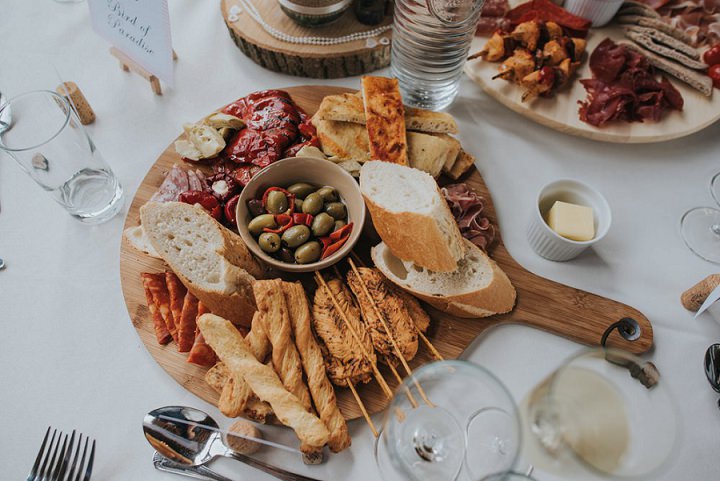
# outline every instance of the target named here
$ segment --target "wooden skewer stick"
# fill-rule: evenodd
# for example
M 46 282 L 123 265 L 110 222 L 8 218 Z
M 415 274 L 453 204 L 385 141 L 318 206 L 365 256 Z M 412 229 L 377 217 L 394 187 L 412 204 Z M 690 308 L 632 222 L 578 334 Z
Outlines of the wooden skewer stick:
M 408 376 L 412 376 L 412 371 L 399 348 L 395 340 L 394 336 L 387 323 L 369 292 L 355 264 L 352 259 L 347 259 L 350 265 L 357 278 L 363 292 L 369 301 L 376 315 L 382 324 L 383 328 L 387 334 L 396 355 L 401 362 Z M 427 405 L 431 407 L 434 407 L 417 380 L 413 376 L 413 381 L 421 396 Z
M 413 321 L 413 325 L 420 338 L 426 346 L 430 351 L 433 356 L 438 360 L 444 360 L 444 358 L 429 340 L 422 331 L 418 329 L 416 324 Z M 353 251 L 349 252 L 351 257 L 356 263 L 362 267 L 365 267 L 365 265 L 361 258 Z M 334 267 L 337 273 L 337 268 L 335 265 Z
M 354 386 L 351 382 L 347 381 L 347 385 L 350 389 L 357 402 L 360 409 L 374 436 L 377 438 L 379 434 L 362 401 Z
M 392 399 L 393 394 L 386 381 L 378 369 L 376 363 L 371 361 L 371 357 L 362 344 L 360 337 L 351 324 L 344 311 L 339 304 L 332 291 L 329 287 L 320 273 L 316 271 L 315 274 L 316 282 L 327 291 L 332 303 L 340 315 L 351 334 L 361 350 L 362 354 L 370 363 L 376 378 L 383 391 L 388 399 Z

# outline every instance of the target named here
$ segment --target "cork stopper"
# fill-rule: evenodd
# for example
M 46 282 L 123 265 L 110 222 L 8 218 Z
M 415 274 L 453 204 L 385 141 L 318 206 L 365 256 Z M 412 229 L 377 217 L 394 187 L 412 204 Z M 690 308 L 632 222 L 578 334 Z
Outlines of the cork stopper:
M 60 95 L 66 98 L 75 107 L 81 123 L 85 125 L 92 123 L 96 119 L 95 114 L 84 96 L 82 92 L 74 82 L 68 81 L 57 86 L 56 91 Z
M 263 438 L 262 434 L 256 426 L 250 422 L 245 420 L 238 420 L 229 427 L 228 432 L 225 436 L 226 445 L 231 449 L 241 454 L 249 455 L 259 451 L 261 444 L 241 437 L 235 436 L 231 433 L 234 433 L 259 439 Z
M 709 295 L 720 283 L 720 274 L 714 274 L 705 278 L 686 291 L 681 296 L 681 304 L 687 309 L 694 312 L 698 311 Z

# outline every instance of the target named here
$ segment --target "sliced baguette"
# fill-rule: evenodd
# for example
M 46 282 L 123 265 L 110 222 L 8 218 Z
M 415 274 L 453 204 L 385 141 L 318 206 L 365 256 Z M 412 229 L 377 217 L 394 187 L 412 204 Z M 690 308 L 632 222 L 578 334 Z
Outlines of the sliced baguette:
M 364 125 L 366 121 L 363 99 L 359 94 L 344 93 L 346 94 L 325 96 L 315 116 L 319 120 L 328 120 L 350 122 Z M 407 130 L 431 133 L 447 133 L 454 134 L 458 133 L 458 125 L 451 115 L 443 112 L 437 112 L 409 107 L 405 106 L 405 122 Z
M 141 225 L 137 226 L 124 229 L 123 237 L 130 246 L 137 250 L 154 258 L 161 259 L 161 257 L 154 248 L 147 237 Z
M 239 236 L 217 223 L 201 206 L 175 202 L 158 203 L 150 201 L 140 209 L 141 221 L 146 235 L 153 247 L 180 279 L 187 289 L 213 313 L 240 325 L 249 326 L 256 309 L 252 286 L 255 280 L 263 275 L 262 268 L 253 257 Z
M 434 307 L 451 315 L 464 318 L 480 318 L 509 312 L 513 309 L 516 299 L 516 292 L 509 279 L 499 266 L 482 251 L 469 241 L 465 240 L 467 248 L 465 257 L 461 259 L 455 272 L 447 273 L 431 272 L 403 261 L 394 255 L 384 242 L 372 248 L 372 259 L 376 266 L 391 282 Z
M 416 169 L 386 162 L 372 161 L 364 164 L 360 173 L 360 187 L 375 227 L 379 235 L 397 257 L 436 272 L 450 272 L 456 270 L 458 261 L 464 257 L 466 247 L 455 220 L 434 179 L 428 174 Z

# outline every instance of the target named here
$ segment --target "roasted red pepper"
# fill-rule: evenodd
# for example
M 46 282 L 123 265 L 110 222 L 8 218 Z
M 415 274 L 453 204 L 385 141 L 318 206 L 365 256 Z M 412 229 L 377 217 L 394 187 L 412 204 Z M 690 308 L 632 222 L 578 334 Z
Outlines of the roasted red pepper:
M 302 225 L 311 226 L 314 218 L 314 216 L 310 214 L 302 213 L 295 213 L 291 215 L 293 216 L 293 221 L 295 225 Z
M 507 13 L 506 17 L 514 27 L 524 22 L 534 20 L 552 21 L 558 24 L 564 28 L 569 35 L 576 37 L 585 37 L 591 25 L 590 21 L 581 17 L 572 14 L 563 8 L 556 5 L 549 0 L 531 0 L 512 9 Z
M 228 200 L 224 208 L 224 212 L 226 221 L 230 224 L 234 226 L 236 225 L 236 208 L 238 204 L 240 196 L 239 193 Z
M 323 245 L 321 259 L 324 259 L 330 256 L 339 250 L 349 238 L 353 227 L 353 223 L 351 223 L 337 230 L 326 237 L 319 238 Z
M 223 219 L 223 208 L 215 197 L 210 193 L 203 191 L 192 190 L 181 193 L 178 200 L 185 203 L 193 205 L 196 204 L 200 204 L 205 210 L 209 212 L 212 217 L 221 222 Z
M 350 223 L 339 229 L 331 233 L 329 236 L 332 241 L 337 241 L 346 236 L 347 235 L 348 237 L 351 232 L 353 227 L 353 223 Z
M 330 245 L 323 249 L 321 257 L 321 260 L 326 258 L 330 256 L 339 250 L 349 238 L 349 235 Z
M 262 229 L 264 232 L 273 233 L 279 234 L 285 231 L 294 225 L 295 225 L 292 215 L 286 214 L 278 214 L 274 216 L 275 220 L 279 227 L 275 229 L 267 228 Z

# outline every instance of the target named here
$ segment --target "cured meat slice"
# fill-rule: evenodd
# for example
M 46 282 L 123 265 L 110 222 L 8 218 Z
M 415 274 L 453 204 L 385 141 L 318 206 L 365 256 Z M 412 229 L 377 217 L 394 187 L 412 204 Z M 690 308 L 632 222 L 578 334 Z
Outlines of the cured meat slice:
M 153 301 L 163 320 L 169 333 L 174 340 L 176 338 L 177 332 L 172 312 L 170 306 L 170 297 L 167 286 L 164 273 L 142 273 L 143 284 L 151 293 Z
M 151 197 L 150 201 L 157 202 L 164 202 L 177 201 L 180 194 L 190 189 L 190 183 L 187 172 L 176 164 L 170 169 L 156 193 Z
M 453 214 L 463 237 L 469 240 L 483 251 L 488 252 L 488 249 L 492 244 L 495 238 L 495 227 L 484 214 L 484 199 L 468 188 L 465 183 L 446 185 L 441 191 Z
M 172 336 L 176 343 L 179 343 L 179 337 L 178 330 L 182 315 L 183 305 L 187 290 L 176 275 L 170 271 L 165 272 L 165 279 L 170 301 L 170 309 L 172 314 L 174 333 L 171 331 Z
M 169 332 L 156 304 L 149 284 L 152 282 L 152 277 L 146 277 L 146 273 L 142 273 L 141 276 L 145 292 L 147 304 L 153 321 L 153 326 L 157 341 L 159 344 L 164 345 L 168 344 L 173 339 Z
M 188 356 L 187 361 L 205 367 L 211 367 L 217 363 L 218 359 L 216 354 L 212 348 L 207 344 L 199 328 L 197 328 L 193 345 Z M 197 319 L 204 314 L 211 312 L 201 303 L 199 303 L 195 322 L 197 325 Z
M 189 352 L 195 342 L 196 324 L 196 319 L 198 315 L 198 307 L 199 301 L 193 294 L 188 291 L 185 295 L 183 303 L 182 310 L 178 327 L 178 352 Z

